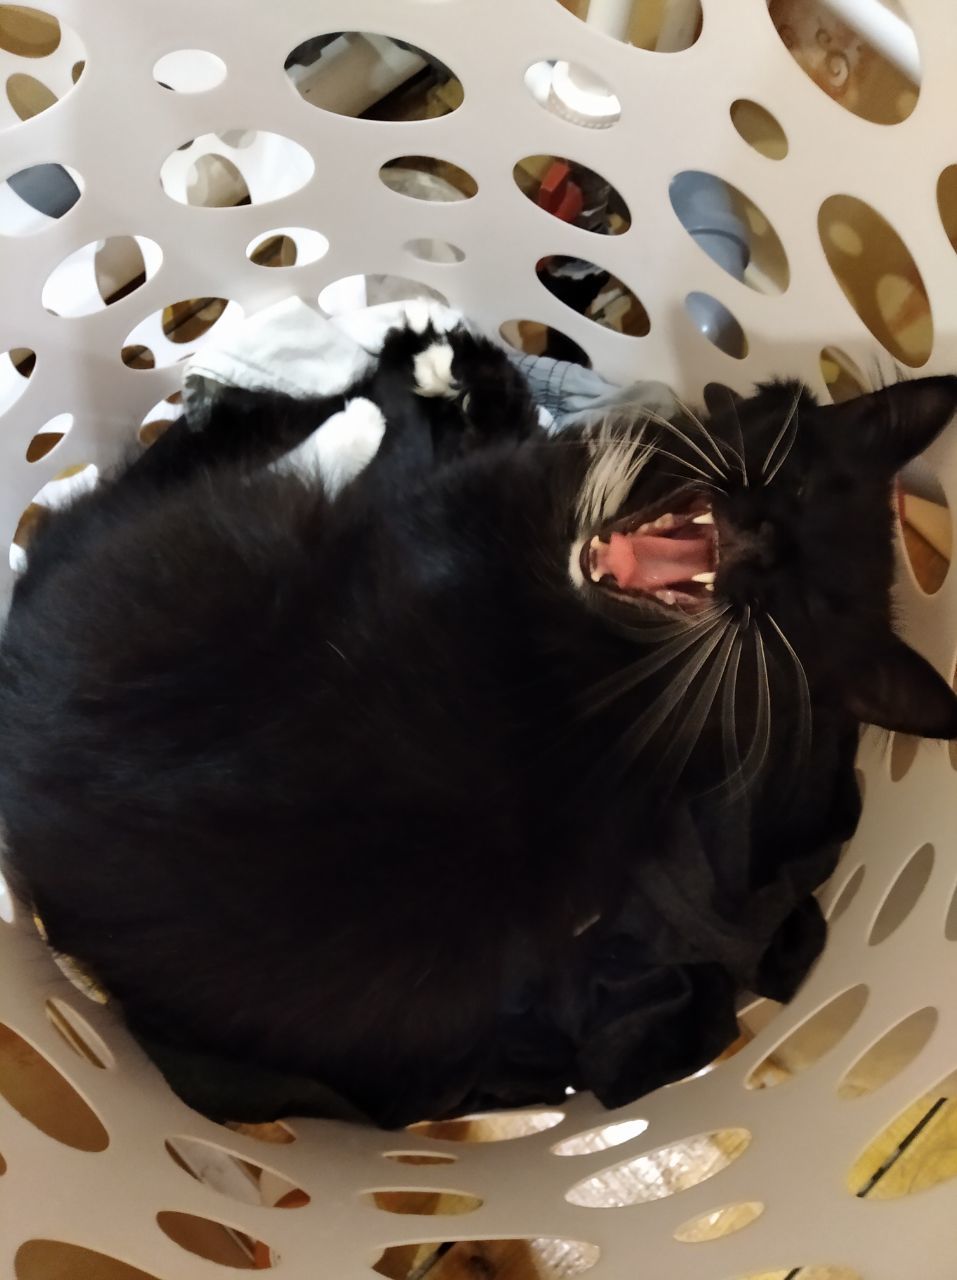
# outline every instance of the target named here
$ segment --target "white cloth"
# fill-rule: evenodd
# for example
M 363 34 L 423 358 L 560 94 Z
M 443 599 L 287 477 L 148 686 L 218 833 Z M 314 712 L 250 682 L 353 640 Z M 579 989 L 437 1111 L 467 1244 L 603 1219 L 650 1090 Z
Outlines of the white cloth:
M 370 369 L 390 330 L 403 324 L 423 332 L 428 323 L 443 333 L 463 322 L 462 315 L 436 302 L 417 299 L 343 311 L 329 318 L 300 298 L 289 298 L 250 317 L 233 330 L 224 345 L 208 344 L 185 362 L 183 401 L 188 420 L 199 425 L 218 386 L 275 391 L 299 398 L 340 394 Z

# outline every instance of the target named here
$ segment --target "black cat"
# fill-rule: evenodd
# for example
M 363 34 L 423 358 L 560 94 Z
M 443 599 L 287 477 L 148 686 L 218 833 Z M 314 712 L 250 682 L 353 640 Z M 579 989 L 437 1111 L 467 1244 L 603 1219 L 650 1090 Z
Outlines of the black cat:
M 254 1121 L 294 1112 L 367 1116 L 384 1126 L 486 1106 L 559 1099 L 570 1085 L 616 1105 L 702 1066 L 735 1036 L 734 1001 L 746 988 L 787 999 L 820 949 L 825 929 L 811 892 L 829 873 L 860 812 L 852 764 L 861 721 L 934 737 L 957 736 L 957 701 L 945 682 L 890 630 L 894 472 L 936 437 L 957 406 L 957 377 L 908 381 L 840 406 L 820 407 L 800 385 L 781 382 L 668 421 L 643 411 L 547 437 L 522 380 L 499 350 L 459 329 L 446 338 L 427 327 L 393 332 L 375 370 L 346 396 L 320 403 L 225 392 L 200 432 L 181 420 L 126 469 L 40 526 L 0 644 L 0 803 L 12 882 L 42 918 L 53 946 L 81 961 L 119 1004 L 129 1024 L 183 1098 L 214 1117 Z

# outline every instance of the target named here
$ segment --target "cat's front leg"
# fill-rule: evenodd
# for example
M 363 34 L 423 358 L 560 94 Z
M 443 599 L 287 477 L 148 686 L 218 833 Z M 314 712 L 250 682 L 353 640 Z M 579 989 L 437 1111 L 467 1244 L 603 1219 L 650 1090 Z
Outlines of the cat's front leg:
M 437 455 L 445 458 L 495 443 L 525 438 L 539 430 L 537 410 L 526 381 L 501 348 L 460 323 L 451 329 L 426 311 L 411 313 L 407 324 L 389 333 L 381 353 L 377 377 L 394 389 L 404 384 L 419 400 L 431 420 Z

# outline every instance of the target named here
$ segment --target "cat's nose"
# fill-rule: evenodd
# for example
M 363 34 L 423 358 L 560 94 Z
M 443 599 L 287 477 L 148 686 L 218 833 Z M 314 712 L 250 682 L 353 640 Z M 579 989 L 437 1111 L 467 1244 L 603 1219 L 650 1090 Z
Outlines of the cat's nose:
M 780 558 L 781 540 L 778 529 L 769 519 L 759 519 L 753 525 L 743 526 L 731 521 L 720 531 L 720 555 L 726 569 L 740 564 L 763 569 L 772 569 Z

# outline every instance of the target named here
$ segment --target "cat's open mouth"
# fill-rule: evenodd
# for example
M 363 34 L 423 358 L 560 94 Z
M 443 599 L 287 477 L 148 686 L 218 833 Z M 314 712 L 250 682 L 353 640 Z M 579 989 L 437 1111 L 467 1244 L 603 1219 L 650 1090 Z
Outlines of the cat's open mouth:
M 652 601 L 670 608 L 699 609 L 712 600 L 720 553 L 718 533 L 710 505 L 697 494 L 690 499 L 672 499 L 668 509 L 635 514 L 611 524 L 583 544 L 580 554 L 580 563 L 584 580 L 621 598 Z

